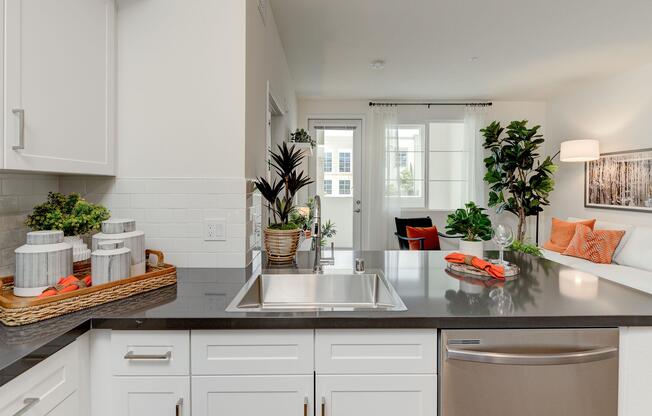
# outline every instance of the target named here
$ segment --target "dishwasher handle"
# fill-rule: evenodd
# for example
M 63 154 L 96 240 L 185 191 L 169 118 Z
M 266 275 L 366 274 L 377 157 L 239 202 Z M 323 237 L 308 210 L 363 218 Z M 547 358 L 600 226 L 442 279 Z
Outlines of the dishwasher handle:
M 454 360 L 493 364 L 512 365 L 559 365 L 584 363 L 605 360 L 618 356 L 618 348 L 611 346 L 567 353 L 535 354 L 526 354 L 504 353 L 454 348 L 446 345 L 446 360 Z

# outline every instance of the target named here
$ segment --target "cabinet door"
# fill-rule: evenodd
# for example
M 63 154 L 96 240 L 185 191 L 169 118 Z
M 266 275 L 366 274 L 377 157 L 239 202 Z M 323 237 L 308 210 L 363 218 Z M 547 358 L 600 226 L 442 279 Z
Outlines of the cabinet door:
M 415 416 L 435 416 L 437 407 L 437 384 L 435 375 L 317 375 L 316 383 L 317 416 L 358 416 L 363 415 L 386 416 L 406 415 Z
M 313 415 L 313 375 L 285 376 L 198 376 L 192 378 L 192 410 L 194 416 L 230 416 L 251 415 L 280 416 L 302 416 Z
M 189 377 L 113 377 L 113 415 L 118 416 L 190 416 L 190 382 Z
M 114 0 L 5 0 L 5 81 L 4 136 L 5 168 L 20 170 L 114 175 L 114 112 L 114 41 L 115 7 Z

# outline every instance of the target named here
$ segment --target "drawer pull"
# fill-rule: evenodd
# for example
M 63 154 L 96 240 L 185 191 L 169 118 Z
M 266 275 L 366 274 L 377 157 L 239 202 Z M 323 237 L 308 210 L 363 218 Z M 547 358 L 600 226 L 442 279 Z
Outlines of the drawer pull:
M 304 416 L 308 416 L 308 404 L 309 402 L 307 397 L 304 397 L 303 414 Z
M 179 398 L 176 404 L 175 409 L 175 416 L 180 416 L 181 414 L 181 408 L 183 404 L 183 398 Z
M 38 403 L 40 402 L 40 398 L 25 398 L 23 402 L 24 406 L 19 410 L 15 413 L 14 412 L 13 416 L 19 416 L 24 414 Z
M 25 113 L 24 109 L 12 109 L 12 113 L 18 117 L 18 144 L 12 146 L 12 150 L 21 150 L 25 148 Z
M 168 351 L 164 354 L 136 354 L 131 350 L 124 355 L 124 359 L 131 360 L 170 360 L 172 356 L 172 352 Z

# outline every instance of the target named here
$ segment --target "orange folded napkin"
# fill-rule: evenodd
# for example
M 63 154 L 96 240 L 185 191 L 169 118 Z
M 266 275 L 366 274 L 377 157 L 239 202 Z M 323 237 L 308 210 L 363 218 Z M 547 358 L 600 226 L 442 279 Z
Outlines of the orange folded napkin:
M 91 286 L 92 283 L 91 276 L 89 275 L 81 279 L 79 279 L 72 275 L 66 277 L 62 277 L 55 286 L 45 289 L 42 294 L 37 297 L 39 298 L 43 298 L 73 291 L 83 288 Z
M 478 269 L 482 270 L 486 272 L 494 278 L 499 279 L 504 279 L 504 268 L 502 267 L 483 260 L 477 257 L 460 253 L 451 253 L 445 257 L 445 260 L 451 263 L 465 264 L 470 265 Z

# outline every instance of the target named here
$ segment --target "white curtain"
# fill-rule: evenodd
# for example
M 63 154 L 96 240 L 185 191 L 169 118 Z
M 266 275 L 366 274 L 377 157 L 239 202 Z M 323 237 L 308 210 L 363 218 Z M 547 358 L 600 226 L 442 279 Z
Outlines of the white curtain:
M 482 145 L 485 140 L 479 130 L 485 127 L 487 113 L 484 106 L 468 106 L 465 108 L 464 125 L 464 148 L 469 154 L 467 169 L 468 184 L 466 201 L 473 201 L 479 206 L 486 208 L 486 193 L 484 181 L 485 169 L 484 163 L 485 151 Z
M 387 190 L 390 176 L 389 165 L 386 160 L 388 147 L 398 145 L 397 111 L 396 107 L 390 106 L 377 106 L 373 108 L 370 126 L 370 133 L 364 145 L 364 176 L 363 199 L 365 208 L 362 220 L 362 234 L 363 249 L 370 250 L 380 250 L 397 249 L 398 245 L 395 234 L 395 217 L 400 216 L 400 208 L 398 198 L 389 198 Z

